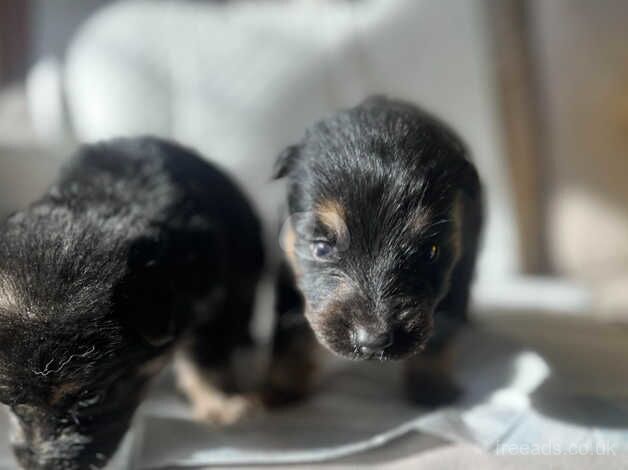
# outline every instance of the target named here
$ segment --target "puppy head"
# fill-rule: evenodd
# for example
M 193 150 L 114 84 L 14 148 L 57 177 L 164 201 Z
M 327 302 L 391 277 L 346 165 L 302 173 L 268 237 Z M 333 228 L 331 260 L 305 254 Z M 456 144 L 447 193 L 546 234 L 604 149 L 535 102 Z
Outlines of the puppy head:
M 290 217 L 282 233 L 282 243 L 304 298 L 306 315 L 318 339 L 332 351 L 347 357 L 391 359 L 401 358 L 420 351 L 430 337 L 434 312 L 447 290 L 451 273 L 463 250 L 463 218 L 466 199 L 478 196 L 478 177 L 458 139 L 439 122 L 409 104 L 376 98 L 321 122 L 308 131 L 300 145 L 290 147 L 280 156 L 275 169 L 275 177 L 288 176 Z
M 149 379 L 159 370 L 165 349 L 152 346 L 121 318 L 127 295 L 118 294 L 129 276 L 126 262 L 115 247 L 102 245 L 102 240 L 113 240 L 95 235 L 92 227 L 73 223 L 69 214 L 46 210 L 43 216 L 32 213 L 20 214 L 0 228 L 0 402 L 8 406 L 12 418 L 11 441 L 18 462 L 27 469 L 75 469 L 103 467 L 124 435 Z

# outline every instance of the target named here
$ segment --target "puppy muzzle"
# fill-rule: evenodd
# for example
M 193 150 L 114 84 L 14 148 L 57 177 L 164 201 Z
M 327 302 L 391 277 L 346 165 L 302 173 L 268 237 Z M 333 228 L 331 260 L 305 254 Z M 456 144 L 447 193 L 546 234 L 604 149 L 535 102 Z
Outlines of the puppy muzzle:
M 98 469 L 104 467 L 109 459 L 113 455 L 127 428 L 126 422 L 115 422 L 109 423 L 105 426 L 91 429 L 80 427 L 69 417 L 48 416 L 29 406 L 28 411 L 20 410 L 21 416 L 11 413 L 11 446 L 16 459 L 22 468 L 26 470 L 78 470 L 86 468 Z

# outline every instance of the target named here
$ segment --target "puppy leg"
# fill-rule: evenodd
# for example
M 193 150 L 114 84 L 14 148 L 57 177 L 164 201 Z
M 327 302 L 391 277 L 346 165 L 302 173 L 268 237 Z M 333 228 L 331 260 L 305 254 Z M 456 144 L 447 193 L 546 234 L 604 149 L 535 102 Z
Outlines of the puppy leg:
M 293 276 L 288 266 L 284 265 L 279 270 L 276 288 L 276 309 L 278 317 L 276 323 L 274 334 L 272 356 L 268 374 L 262 395 L 262 400 L 267 407 L 277 407 L 300 401 L 308 395 L 313 387 L 317 371 L 316 356 L 317 341 L 303 313 L 303 299 L 295 286 Z
M 418 405 L 431 408 L 450 404 L 460 397 L 462 391 L 458 384 L 453 380 L 451 369 L 453 353 L 452 341 L 449 337 L 445 342 L 430 343 L 423 353 L 407 360 L 405 366 L 405 377 L 406 393 L 410 401 Z
M 221 306 L 212 308 L 205 320 L 196 324 L 177 355 L 175 364 L 178 386 L 190 401 L 196 417 L 216 424 L 231 424 L 239 420 L 255 408 L 258 400 L 253 397 L 240 392 L 233 368 L 233 356 L 236 348 L 251 345 L 249 329 L 254 301 L 255 282 L 242 284 L 233 293 L 229 293 Z
M 429 407 L 436 407 L 450 404 L 462 395 L 462 390 L 455 382 L 452 376 L 453 342 L 458 330 L 467 323 L 466 314 L 466 305 L 467 295 L 465 291 L 463 300 L 453 294 L 448 295 L 441 304 L 435 318 L 434 335 L 429 341 L 425 350 L 418 355 L 406 360 L 406 390 L 410 400 L 419 405 Z M 439 310 L 445 306 L 448 310 Z
M 453 271 L 448 293 L 438 306 L 435 321 L 435 334 L 428 344 L 426 350 L 421 354 L 407 361 L 406 374 L 406 387 L 409 398 L 417 404 L 430 407 L 449 404 L 457 399 L 462 393 L 461 388 L 456 384 L 451 375 L 452 349 L 453 340 L 458 330 L 468 322 L 467 313 L 471 283 L 475 266 L 479 233 L 481 225 L 481 210 L 479 200 L 470 202 L 463 213 L 463 255 Z
M 175 359 L 175 369 L 177 377 L 177 384 L 180 390 L 184 393 L 191 404 L 195 418 L 217 425 L 229 425 L 239 421 L 256 407 L 254 398 L 239 394 L 226 392 L 225 377 L 229 374 L 224 371 L 211 370 L 200 367 L 182 350 Z
M 466 293 L 463 305 L 459 299 L 454 300 L 446 298 L 441 305 L 445 304 L 457 307 L 452 310 L 439 311 L 436 315 L 434 329 L 434 335 L 429 341 L 424 351 L 406 361 L 406 390 L 411 401 L 421 406 L 434 407 L 450 404 L 462 395 L 462 390 L 455 382 L 452 377 L 453 342 L 458 330 L 467 323 L 466 314 Z

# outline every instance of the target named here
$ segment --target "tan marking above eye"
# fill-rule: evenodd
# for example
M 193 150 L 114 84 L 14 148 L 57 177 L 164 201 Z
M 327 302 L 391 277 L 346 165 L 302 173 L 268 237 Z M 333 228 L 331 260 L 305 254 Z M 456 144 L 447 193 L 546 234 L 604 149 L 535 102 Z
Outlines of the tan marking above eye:
M 300 272 L 297 261 L 295 248 L 297 236 L 293 227 L 289 219 L 284 225 L 281 231 L 280 236 L 280 244 L 284 251 L 285 251 L 288 262 L 292 269 L 294 273 L 298 276 Z
M 418 208 L 410 219 L 409 223 L 407 225 L 414 231 L 419 233 L 425 229 L 430 223 L 431 214 L 428 208 Z
M 321 223 L 325 225 L 334 232 L 336 239 L 336 247 L 341 250 L 346 249 L 349 244 L 349 232 L 345 221 L 346 219 L 346 211 L 340 202 L 332 199 L 326 199 L 317 204 L 314 211 Z

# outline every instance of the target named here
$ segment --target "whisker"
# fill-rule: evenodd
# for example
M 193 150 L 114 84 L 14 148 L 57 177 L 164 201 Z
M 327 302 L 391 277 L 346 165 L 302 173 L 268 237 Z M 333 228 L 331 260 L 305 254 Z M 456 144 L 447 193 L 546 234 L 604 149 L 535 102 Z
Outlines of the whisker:
M 424 199 L 429 185 L 427 181 L 425 181 L 423 185 L 422 191 L 419 199 L 417 207 L 420 208 L 423 204 Z
M 431 229 L 437 226 L 447 223 L 452 222 L 453 219 L 447 218 L 445 219 L 441 219 L 428 225 L 424 227 L 422 231 L 426 231 Z
M 454 219 L 448 218 L 444 219 L 441 219 L 429 225 L 428 228 L 429 228 L 445 223 L 450 222 Z

